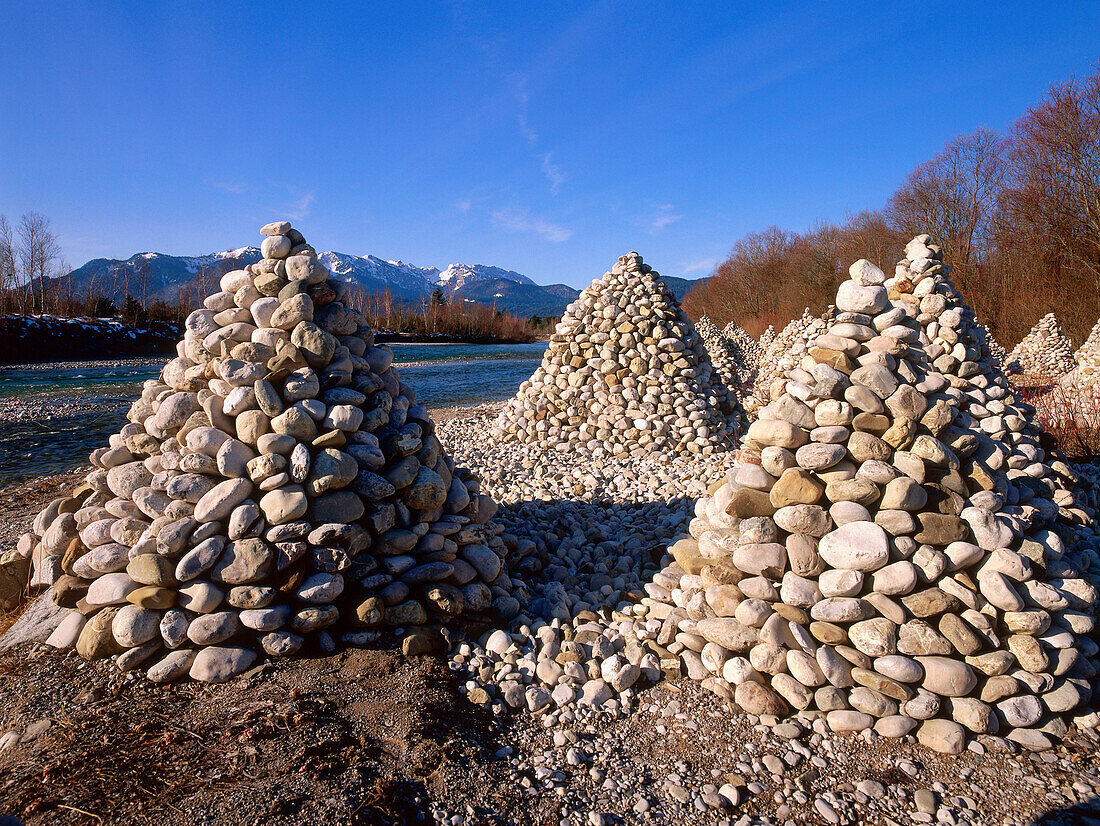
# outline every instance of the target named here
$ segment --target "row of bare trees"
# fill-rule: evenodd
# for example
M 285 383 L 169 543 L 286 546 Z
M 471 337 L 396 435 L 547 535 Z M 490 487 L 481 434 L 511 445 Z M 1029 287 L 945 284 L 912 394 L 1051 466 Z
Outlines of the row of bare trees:
M 864 256 L 891 274 L 908 238 L 927 231 L 942 245 L 957 286 L 1002 343 L 1011 347 L 1045 313 L 1054 311 L 1079 345 L 1100 315 L 1100 69 L 1087 79 L 1056 85 L 1003 135 L 984 128 L 952 140 L 933 158 L 914 169 L 882 210 L 860 213 L 837 226 L 823 225 L 798 234 L 773 227 L 742 238 L 708 281 L 688 293 L 684 307 L 695 317 L 705 312 L 721 325 L 733 319 L 757 335 L 769 324 L 779 327 L 808 307 L 824 309 L 851 262 Z
M 23 214 L 17 226 L 13 226 L 5 215 L 0 214 L 0 312 L 43 313 L 47 311 L 50 279 L 62 276 L 72 270 L 62 258 L 61 250 L 56 234 L 52 231 L 50 218 L 33 211 Z
M 217 290 L 218 280 L 235 265 L 231 258 L 210 266 L 201 266 L 191 279 L 177 288 L 173 304 L 152 296 L 149 264 L 140 256 L 116 264 L 100 274 L 94 269 L 79 290 L 75 289 L 70 268 L 62 261 L 56 235 L 51 232 L 49 219 L 37 213 L 27 213 L 15 230 L 3 215 L 0 219 L 0 312 L 49 313 L 64 316 L 119 317 L 132 327 L 165 320 L 181 326 L 189 312 L 202 304 L 204 297 Z M 533 320 L 519 318 L 486 305 L 449 302 L 439 288 L 424 302 L 404 302 L 395 300 L 388 290 L 378 294 L 368 294 L 356 287 L 349 300 L 351 304 L 365 313 L 374 328 L 413 335 L 448 335 L 465 339 L 531 341 L 537 336 Z M 538 320 L 541 327 L 552 323 L 554 319 Z
M 536 340 L 537 332 L 532 319 L 521 318 L 487 305 L 447 300 L 439 288 L 428 298 L 419 302 L 407 302 L 394 299 L 388 288 L 380 293 L 367 293 L 357 285 L 351 289 L 346 299 L 347 304 L 363 313 L 371 327 L 378 331 L 417 336 L 443 335 L 470 341 L 499 341 L 530 342 Z
M 210 272 L 204 266 L 191 282 L 180 287 L 174 303 L 169 303 L 153 294 L 149 265 L 143 257 L 117 263 L 101 276 L 94 269 L 89 279 L 78 287 L 73 282 L 73 271 L 62 255 L 60 244 L 48 217 L 33 211 L 23 215 L 16 226 L 4 215 L 0 215 L 0 313 L 39 314 L 49 313 L 68 317 L 87 316 L 97 317 L 118 316 L 131 325 L 139 325 L 152 321 L 167 321 L 181 324 L 188 313 L 200 303 L 222 272 Z

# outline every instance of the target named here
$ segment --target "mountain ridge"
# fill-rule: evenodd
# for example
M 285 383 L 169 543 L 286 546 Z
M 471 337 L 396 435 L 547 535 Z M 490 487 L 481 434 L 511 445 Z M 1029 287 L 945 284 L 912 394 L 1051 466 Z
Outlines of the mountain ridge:
M 521 273 L 490 265 L 454 263 L 442 270 L 434 266 L 422 267 L 399 260 L 388 260 L 369 254 L 362 256 L 332 251 L 318 253 L 319 259 L 340 279 L 360 287 L 367 294 L 380 294 L 387 290 L 396 301 L 411 302 L 426 299 L 437 289 L 441 289 L 448 300 L 484 304 L 522 316 L 558 316 L 581 292 L 565 284 L 540 285 Z M 76 295 L 102 294 L 119 302 L 129 294 L 146 303 L 160 299 L 172 304 L 181 300 L 196 303 L 215 289 L 214 284 L 225 272 L 244 267 L 261 259 L 259 248 L 249 246 L 236 249 L 196 256 L 178 256 L 153 252 L 137 253 L 127 259 L 95 258 L 55 281 L 62 283 Z M 696 282 L 667 276 L 666 281 L 678 299 Z

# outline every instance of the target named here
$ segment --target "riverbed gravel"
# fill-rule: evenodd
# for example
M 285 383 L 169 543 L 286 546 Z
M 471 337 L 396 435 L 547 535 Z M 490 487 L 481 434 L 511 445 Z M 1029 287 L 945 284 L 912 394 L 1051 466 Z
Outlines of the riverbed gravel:
M 891 823 L 1000 824 L 1100 822 L 1098 743 L 1088 734 L 1072 735 L 1053 750 L 1034 755 L 996 738 L 978 738 L 962 756 L 939 755 L 903 740 L 850 736 L 738 713 L 685 677 L 638 690 L 633 713 L 510 714 L 497 704 L 473 704 L 453 659 L 352 651 L 330 658 L 266 664 L 226 685 L 161 688 L 118 673 L 109 663 L 85 664 L 74 655 L 31 645 L 2 655 L 0 704 L 0 809 L 26 823 L 440 823 L 616 824 L 621 823 Z M 31 515 L 79 473 L 3 489 L 0 547 L 7 549 Z M 627 504 L 595 489 L 569 494 L 570 474 L 536 483 L 561 502 L 630 515 L 640 535 L 652 524 L 637 490 Z M 454 451 L 467 460 L 477 450 L 499 463 L 487 440 L 474 441 L 495 412 L 461 412 L 440 430 Z M 500 516 L 518 524 L 526 507 L 515 493 L 516 476 L 504 474 L 487 486 L 514 489 Z M 583 525 L 571 534 L 575 548 L 587 553 L 610 538 L 586 534 Z M 640 468 L 599 469 L 611 480 Z

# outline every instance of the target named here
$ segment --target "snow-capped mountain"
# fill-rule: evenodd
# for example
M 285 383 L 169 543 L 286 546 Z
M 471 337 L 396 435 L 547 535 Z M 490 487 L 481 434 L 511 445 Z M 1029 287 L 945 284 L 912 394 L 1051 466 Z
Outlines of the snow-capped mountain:
M 402 297 L 419 297 L 429 291 L 440 271 L 433 267 L 424 268 L 398 261 L 387 261 L 372 255 L 363 257 L 334 252 L 324 252 L 317 257 L 333 273 L 343 280 L 361 285 L 368 292 L 380 291 L 388 287 L 394 295 Z
M 329 251 L 319 254 L 320 261 L 339 278 L 360 287 L 367 293 L 380 293 L 387 290 L 396 300 L 411 301 L 426 298 L 438 287 L 451 299 L 490 305 L 519 314 L 558 315 L 579 292 L 562 284 L 541 286 L 520 273 L 489 265 L 452 264 L 443 270 L 383 259 L 373 255 L 360 256 Z M 261 256 L 257 247 L 244 248 L 194 257 L 168 255 L 159 253 L 139 253 L 128 259 L 93 259 L 62 279 L 61 287 L 78 295 L 101 293 L 119 301 L 129 294 L 147 302 L 159 299 L 172 303 L 182 300 L 196 304 L 206 295 L 216 290 L 217 281 L 224 273 L 258 261 Z
M 159 298 L 171 303 L 183 299 L 195 302 L 216 289 L 217 279 L 227 271 L 261 260 L 260 250 L 254 247 L 244 247 L 239 249 L 193 257 L 174 256 L 149 252 L 136 254 L 125 260 L 99 258 L 91 260 L 60 279 L 60 286 L 78 296 L 101 294 L 120 301 L 128 294 L 150 302 Z
M 452 292 L 456 291 L 469 284 L 476 282 L 495 279 L 501 279 L 527 285 L 535 285 L 534 281 L 519 273 L 488 265 L 478 265 L 452 264 L 442 271 L 438 272 L 434 280 L 439 285 L 444 286 Z

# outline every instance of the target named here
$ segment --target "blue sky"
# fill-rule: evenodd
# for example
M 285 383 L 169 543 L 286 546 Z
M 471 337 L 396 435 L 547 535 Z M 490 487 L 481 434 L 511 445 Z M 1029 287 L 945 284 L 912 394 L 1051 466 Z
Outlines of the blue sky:
M 664 274 L 701 278 L 745 232 L 776 224 L 796 230 L 883 203 L 909 170 L 954 136 L 982 125 L 1004 129 L 1055 82 L 1090 73 L 1100 58 L 1100 2 L 582 3 L 350 2 L 346 3 L 128 2 L 42 3 L 0 0 L 0 88 L 0 211 L 12 219 L 33 208 L 51 217 L 69 263 L 150 250 L 191 255 L 256 243 L 261 223 L 289 217 L 316 247 L 445 267 L 450 262 L 493 264 L 522 272 L 541 282 L 583 286 L 632 248 Z

